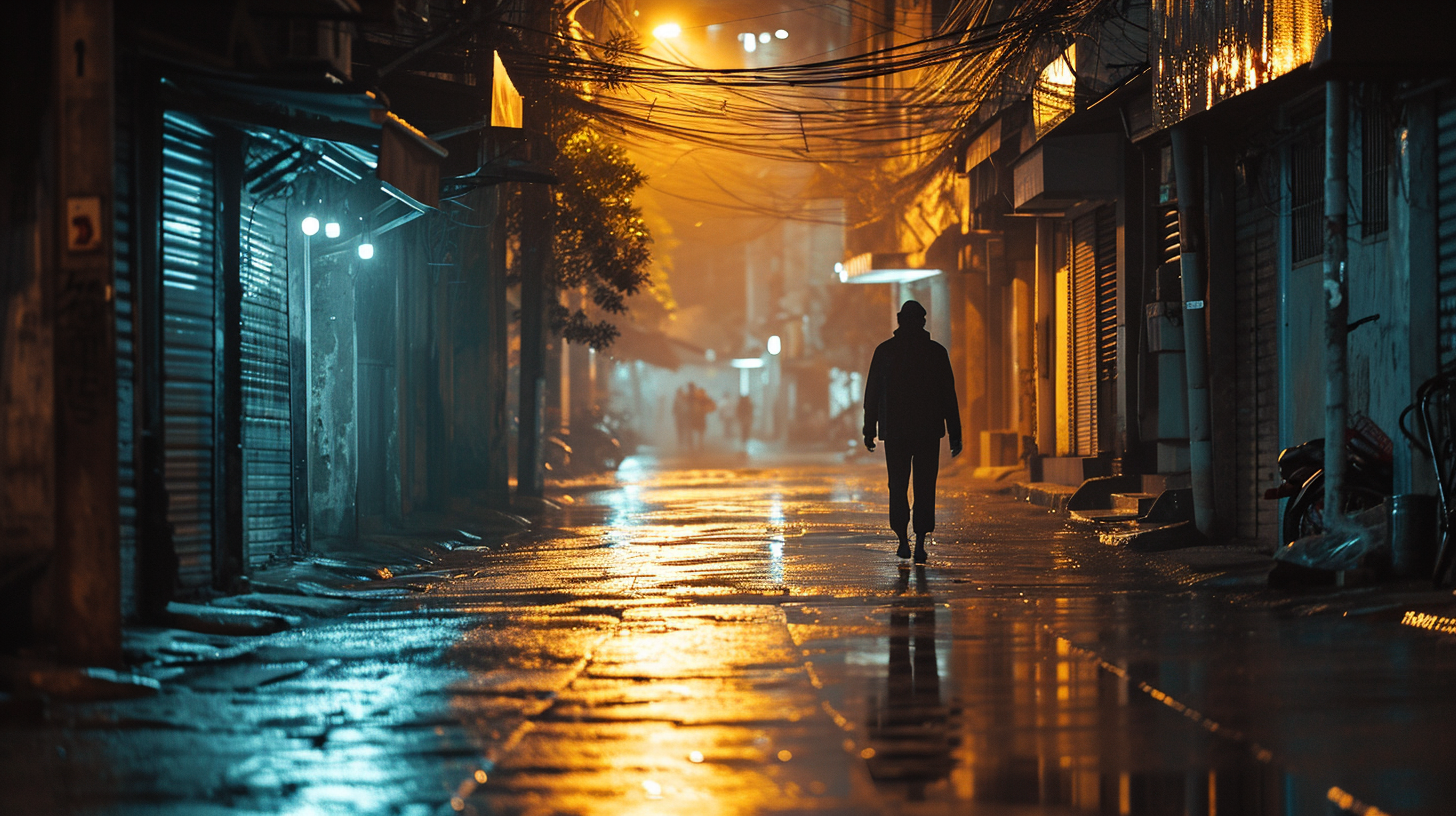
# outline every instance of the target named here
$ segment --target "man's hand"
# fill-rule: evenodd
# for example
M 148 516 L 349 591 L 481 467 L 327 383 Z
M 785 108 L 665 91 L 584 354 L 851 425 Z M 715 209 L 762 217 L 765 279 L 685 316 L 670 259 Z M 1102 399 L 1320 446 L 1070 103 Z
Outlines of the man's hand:
M 872 452 L 876 449 L 874 436 L 870 435 L 866 435 L 864 438 L 864 443 L 867 450 Z
M 952 458 L 957 457 L 962 451 L 962 444 L 960 440 L 950 442 L 950 450 Z

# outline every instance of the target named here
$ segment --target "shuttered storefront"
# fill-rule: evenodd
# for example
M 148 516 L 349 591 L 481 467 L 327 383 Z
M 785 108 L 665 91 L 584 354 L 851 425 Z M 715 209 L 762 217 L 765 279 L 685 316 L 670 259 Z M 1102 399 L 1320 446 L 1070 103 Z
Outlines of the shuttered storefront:
M 1237 188 L 1236 223 L 1234 350 L 1236 376 L 1234 397 L 1236 413 L 1234 463 L 1235 472 L 1234 513 L 1235 536 L 1240 540 L 1274 546 L 1278 544 L 1279 503 L 1262 499 L 1263 490 L 1279 483 L 1277 461 L 1279 451 L 1278 224 L 1275 212 L 1250 185 L 1241 182 Z
M 163 121 L 161 258 L 163 298 L 163 420 L 165 455 L 164 478 L 169 500 L 167 518 L 174 528 L 174 543 L 179 563 L 178 581 L 188 589 L 212 584 L 215 453 L 217 266 L 213 148 L 213 137 L 199 121 L 184 115 L 169 111 Z
M 1096 415 L 1097 399 L 1096 376 L 1096 212 L 1072 220 L 1072 246 L 1070 314 L 1069 324 L 1072 328 L 1070 381 L 1073 453 L 1080 456 L 1096 455 Z
M 1440 361 L 1444 365 L 1456 359 L 1456 90 L 1447 90 L 1441 94 L 1437 114 L 1437 171 L 1438 223 L 1438 316 Z
M 280 198 L 257 200 L 245 193 L 241 213 L 241 343 L 244 543 L 246 567 L 252 571 L 272 557 L 291 553 L 293 522 L 291 474 L 292 457 L 288 288 L 288 263 L 286 247 L 286 202 Z
M 129 618 L 136 613 L 138 604 L 137 509 L 135 381 L 135 334 L 134 307 L 136 275 L 135 160 L 133 154 L 136 136 L 134 100 L 126 94 L 118 94 L 116 108 L 115 150 L 116 156 L 113 234 L 114 240 L 114 304 L 116 323 L 117 418 L 121 607 L 123 615 Z M 119 63 L 119 87 L 126 87 L 128 63 Z
M 1105 206 L 1072 220 L 1071 270 L 1068 324 L 1072 329 L 1069 378 L 1072 453 L 1079 456 L 1096 456 L 1109 446 L 1104 429 L 1103 404 L 1111 405 L 1111 385 L 1116 376 L 1116 290 L 1116 224 L 1113 208 Z
M 1096 368 L 1098 401 L 1097 436 L 1097 453 L 1113 450 L 1116 395 L 1115 390 L 1117 370 L 1117 236 L 1115 206 L 1103 206 L 1097 211 L 1096 258 L 1096 307 L 1097 361 Z

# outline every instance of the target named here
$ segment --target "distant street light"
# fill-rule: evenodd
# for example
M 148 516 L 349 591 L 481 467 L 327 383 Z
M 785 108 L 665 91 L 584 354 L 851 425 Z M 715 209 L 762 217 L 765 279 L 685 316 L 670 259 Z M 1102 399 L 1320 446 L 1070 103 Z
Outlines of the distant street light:
M 341 233 L 341 226 L 336 222 L 329 222 L 324 225 L 324 229 L 326 237 L 331 239 L 335 239 L 339 237 Z
M 677 37 L 682 33 L 681 26 L 676 23 L 664 23 L 654 28 L 652 34 L 659 39 L 669 39 Z
M 775 335 L 768 338 L 767 347 L 769 354 L 773 355 L 777 355 L 780 353 L 782 346 L 780 337 Z
M 360 258 L 364 260 L 369 260 L 373 258 L 374 254 L 374 247 L 372 243 L 367 242 L 359 244 L 357 251 Z
M 310 236 L 317 234 L 320 228 L 320 222 L 316 217 L 309 215 L 302 220 L 301 227 L 302 231 L 305 235 Z
M 786 39 L 788 36 L 788 32 L 783 29 L 779 29 L 774 32 L 775 38 L 780 39 Z

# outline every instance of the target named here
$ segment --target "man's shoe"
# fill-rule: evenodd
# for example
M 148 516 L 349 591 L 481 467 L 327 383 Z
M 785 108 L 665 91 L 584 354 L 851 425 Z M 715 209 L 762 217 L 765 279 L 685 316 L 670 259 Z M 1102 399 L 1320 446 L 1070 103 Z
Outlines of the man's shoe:
M 914 562 L 918 564 L 922 564 L 927 563 L 928 555 L 925 549 L 925 542 L 926 536 L 923 534 L 917 534 L 914 555 Z
M 899 558 L 906 559 L 911 557 L 911 549 L 907 538 L 901 538 L 898 549 L 897 554 Z

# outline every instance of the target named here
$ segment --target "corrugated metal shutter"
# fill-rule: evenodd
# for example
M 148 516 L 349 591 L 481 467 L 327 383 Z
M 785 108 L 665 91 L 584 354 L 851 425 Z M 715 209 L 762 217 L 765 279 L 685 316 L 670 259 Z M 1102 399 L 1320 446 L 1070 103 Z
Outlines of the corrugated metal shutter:
M 199 121 L 182 114 L 167 112 L 163 125 L 161 258 L 163 293 L 163 412 L 168 520 L 174 527 L 174 542 L 179 562 L 179 583 L 185 587 L 200 587 L 212 584 L 215 440 L 216 326 L 216 280 L 215 201 L 212 135 Z
M 1440 357 L 1443 365 L 1456 359 L 1456 91 L 1447 91 L 1441 94 L 1437 115 L 1438 276 L 1438 327 Z
M 121 607 L 123 616 L 130 618 L 137 610 L 137 566 L 136 535 L 137 509 L 135 408 L 134 395 L 135 351 L 134 296 L 136 260 L 135 251 L 136 224 L 134 206 L 135 163 L 133 155 L 135 135 L 134 109 L 131 97 L 119 93 L 116 102 L 115 150 L 116 154 L 114 209 L 114 304 L 116 316 L 118 472 L 120 522 L 119 541 L 121 564 Z M 118 72 L 126 70 L 127 63 L 122 62 Z
M 1072 349 L 1073 437 L 1076 455 L 1092 456 L 1097 454 L 1096 422 L 1098 361 L 1097 302 L 1097 243 L 1098 233 L 1097 214 L 1093 212 L 1074 219 L 1072 225 Z
M 240 272 L 242 276 L 241 337 L 243 480 L 243 515 L 245 558 L 249 570 L 256 569 L 273 556 L 291 553 L 293 533 L 291 466 L 292 459 L 287 249 L 286 244 L 286 204 L 282 199 L 254 200 L 245 192 L 242 210 Z
M 1273 546 L 1278 544 L 1279 503 L 1262 499 L 1264 489 L 1278 485 L 1277 459 L 1279 450 L 1278 271 L 1277 214 L 1259 198 L 1259 191 L 1241 182 L 1236 198 L 1235 315 L 1234 353 L 1236 374 L 1234 401 L 1236 410 L 1234 463 L 1235 475 L 1235 534 L 1238 539 Z
M 1098 382 L 1108 382 L 1116 379 L 1117 303 L 1117 227 L 1114 207 L 1104 206 L 1097 211 L 1096 279 L 1097 365 Z
M 1105 409 L 1115 403 L 1114 391 L 1117 372 L 1117 227 L 1115 206 L 1105 205 L 1097 210 L 1096 261 L 1096 354 L 1097 404 L 1094 409 L 1097 434 L 1097 445 L 1092 454 L 1113 449 L 1113 429 L 1111 412 Z

